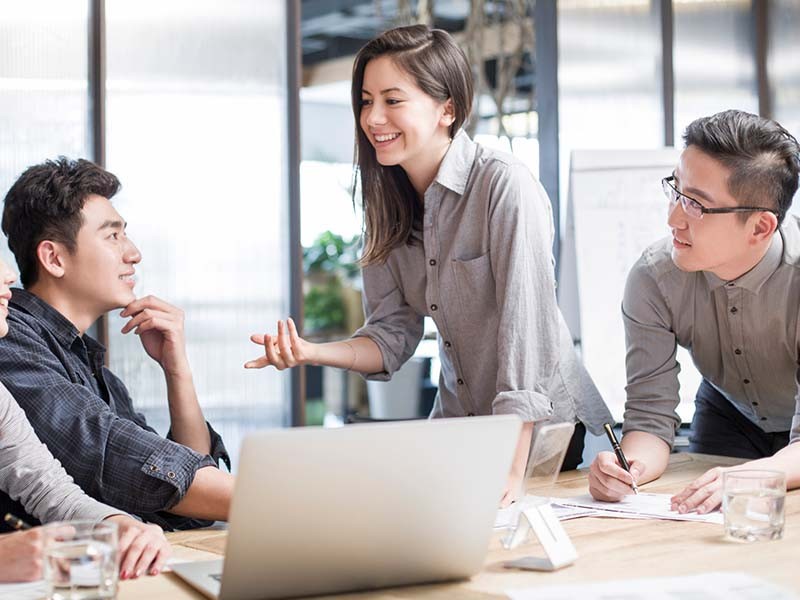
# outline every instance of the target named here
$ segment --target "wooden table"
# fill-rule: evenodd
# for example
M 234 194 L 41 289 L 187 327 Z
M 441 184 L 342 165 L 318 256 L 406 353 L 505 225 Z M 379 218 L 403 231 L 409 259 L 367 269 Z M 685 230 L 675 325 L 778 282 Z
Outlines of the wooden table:
M 501 533 L 494 534 L 483 570 L 468 581 L 399 588 L 336 596 L 337 600 L 370 598 L 384 600 L 423 598 L 431 600 L 505 598 L 505 590 L 545 585 L 631 578 L 685 575 L 724 570 L 746 572 L 800 592 L 800 578 L 794 570 L 800 567 L 800 490 L 788 494 L 786 504 L 786 524 L 784 540 L 745 545 L 723 540 L 721 525 L 673 521 L 584 518 L 563 522 L 580 556 L 574 565 L 553 573 L 545 573 L 511 570 L 502 567 L 503 561 L 541 553 L 537 545 L 527 544 L 514 551 L 505 551 L 500 544 Z M 647 492 L 674 493 L 712 466 L 738 464 L 736 459 L 686 454 L 674 454 L 663 477 L 643 487 Z M 159 576 L 121 582 L 120 599 L 174 600 L 203 598 L 171 572 Z M 223 547 L 225 532 L 199 530 L 169 534 L 176 557 L 197 560 L 220 557 L 196 547 Z M 530 490 L 539 495 L 570 496 L 588 493 L 587 474 L 584 470 L 562 473 L 554 487 Z

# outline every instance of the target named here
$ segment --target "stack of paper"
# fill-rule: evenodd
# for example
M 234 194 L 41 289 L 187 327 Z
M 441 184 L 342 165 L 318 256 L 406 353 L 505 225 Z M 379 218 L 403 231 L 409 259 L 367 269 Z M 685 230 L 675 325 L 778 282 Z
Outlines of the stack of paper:
M 560 521 L 582 517 L 602 517 L 640 519 L 653 519 L 691 521 L 721 524 L 723 520 L 722 514 L 717 510 L 707 514 L 687 513 L 683 514 L 670 510 L 670 495 L 666 494 L 641 493 L 627 496 L 621 501 L 613 503 L 599 501 L 594 499 L 589 494 L 567 498 L 550 498 L 553 510 Z M 498 511 L 495 523 L 495 529 L 512 528 L 516 526 L 519 515 L 528 506 L 546 501 L 545 497 L 527 496 L 509 507 Z

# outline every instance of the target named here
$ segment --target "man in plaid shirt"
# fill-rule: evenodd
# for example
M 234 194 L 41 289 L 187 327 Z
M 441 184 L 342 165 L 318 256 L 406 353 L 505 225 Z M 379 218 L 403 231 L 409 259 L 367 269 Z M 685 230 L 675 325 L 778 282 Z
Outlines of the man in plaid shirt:
M 221 438 L 205 420 L 197 398 L 186 353 L 183 312 L 155 296 L 137 298 L 134 293 L 134 272 L 142 256 L 125 231 L 125 223 L 110 201 L 119 188 L 117 177 L 88 161 L 61 158 L 28 168 L 13 185 L 5 199 L 2 227 L 19 267 L 23 289 L 14 289 L 9 308 L 10 334 L 0 342 L 0 378 L 24 410 L 35 431 L 80 487 L 94 498 L 169 529 L 185 529 L 227 519 L 233 487 L 233 477 L 217 468 L 221 459 L 230 467 L 228 456 Z M 84 332 L 101 316 L 118 307 L 129 320 L 122 331 L 138 335 L 146 353 L 162 367 L 166 382 L 171 428 L 166 438 L 157 434 L 136 411 L 124 383 L 104 365 L 105 348 Z M 0 512 L 25 512 L 5 494 L 0 494 Z

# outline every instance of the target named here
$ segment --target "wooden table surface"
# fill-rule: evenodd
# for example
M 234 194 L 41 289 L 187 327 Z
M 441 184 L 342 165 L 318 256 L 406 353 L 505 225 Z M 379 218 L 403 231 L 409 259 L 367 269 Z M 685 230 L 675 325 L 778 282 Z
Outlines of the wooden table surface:
M 674 521 L 582 518 L 562 523 L 578 551 L 578 559 L 575 564 L 553 573 L 510 570 L 502 567 L 504 561 L 542 553 L 537 544 L 526 544 L 513 551 L 505 551 L 500 544 L 501 533 L 494 533 L 482 572 L 466 581 L 397 588 L 336 596 L 337 600 L 362 599 L 398 600 L 412 598 L 436 600 L 449 598 L 470 599 L 505 598 L 505 590 L 546 585 L 631 578 L 688 575 L 720 570 L 746 572 L 800 592 L 800 577 L 792 570 L 800 567 L 800 490 L 788 494 L 785 507 L 786 521 L 784 540 L 746 544 L 724 540 L 721 525 Z M 659 480 L 642 487 L 647 492 L 674 493 L 712 466 L 738 464 L 736 459 L 687 454 L 674 454 L 667 471 Z M 203 597 L 170 572 L 158 576 L 120 583 L 120 600 L 144 599 L 163 600 L 199 599 Z M 195 560 L 219 558 L 218 554 L 201 549 L 213 549 L 220 553 L 224 547 L 225 532 L 196 530 L 168 534 L 177 558 Z M 530 489 L 536 495 L 571 496 L 588 493 L 587 471 L 573 471 L 561 474 L 557 483 L 546 489 Z

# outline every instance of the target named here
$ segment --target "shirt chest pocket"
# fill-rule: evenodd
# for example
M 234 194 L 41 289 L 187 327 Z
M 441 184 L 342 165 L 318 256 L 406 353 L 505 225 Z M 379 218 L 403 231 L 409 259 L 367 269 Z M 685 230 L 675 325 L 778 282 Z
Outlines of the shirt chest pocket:
M 483 322 L 496 313 L 495 283 L 489 253 L 470 260 L 453 260 L 452 265 L 457 298 L 457 305 L 461 311 L 458 320 L 460 325 L 474 328 L 477 322 Z

